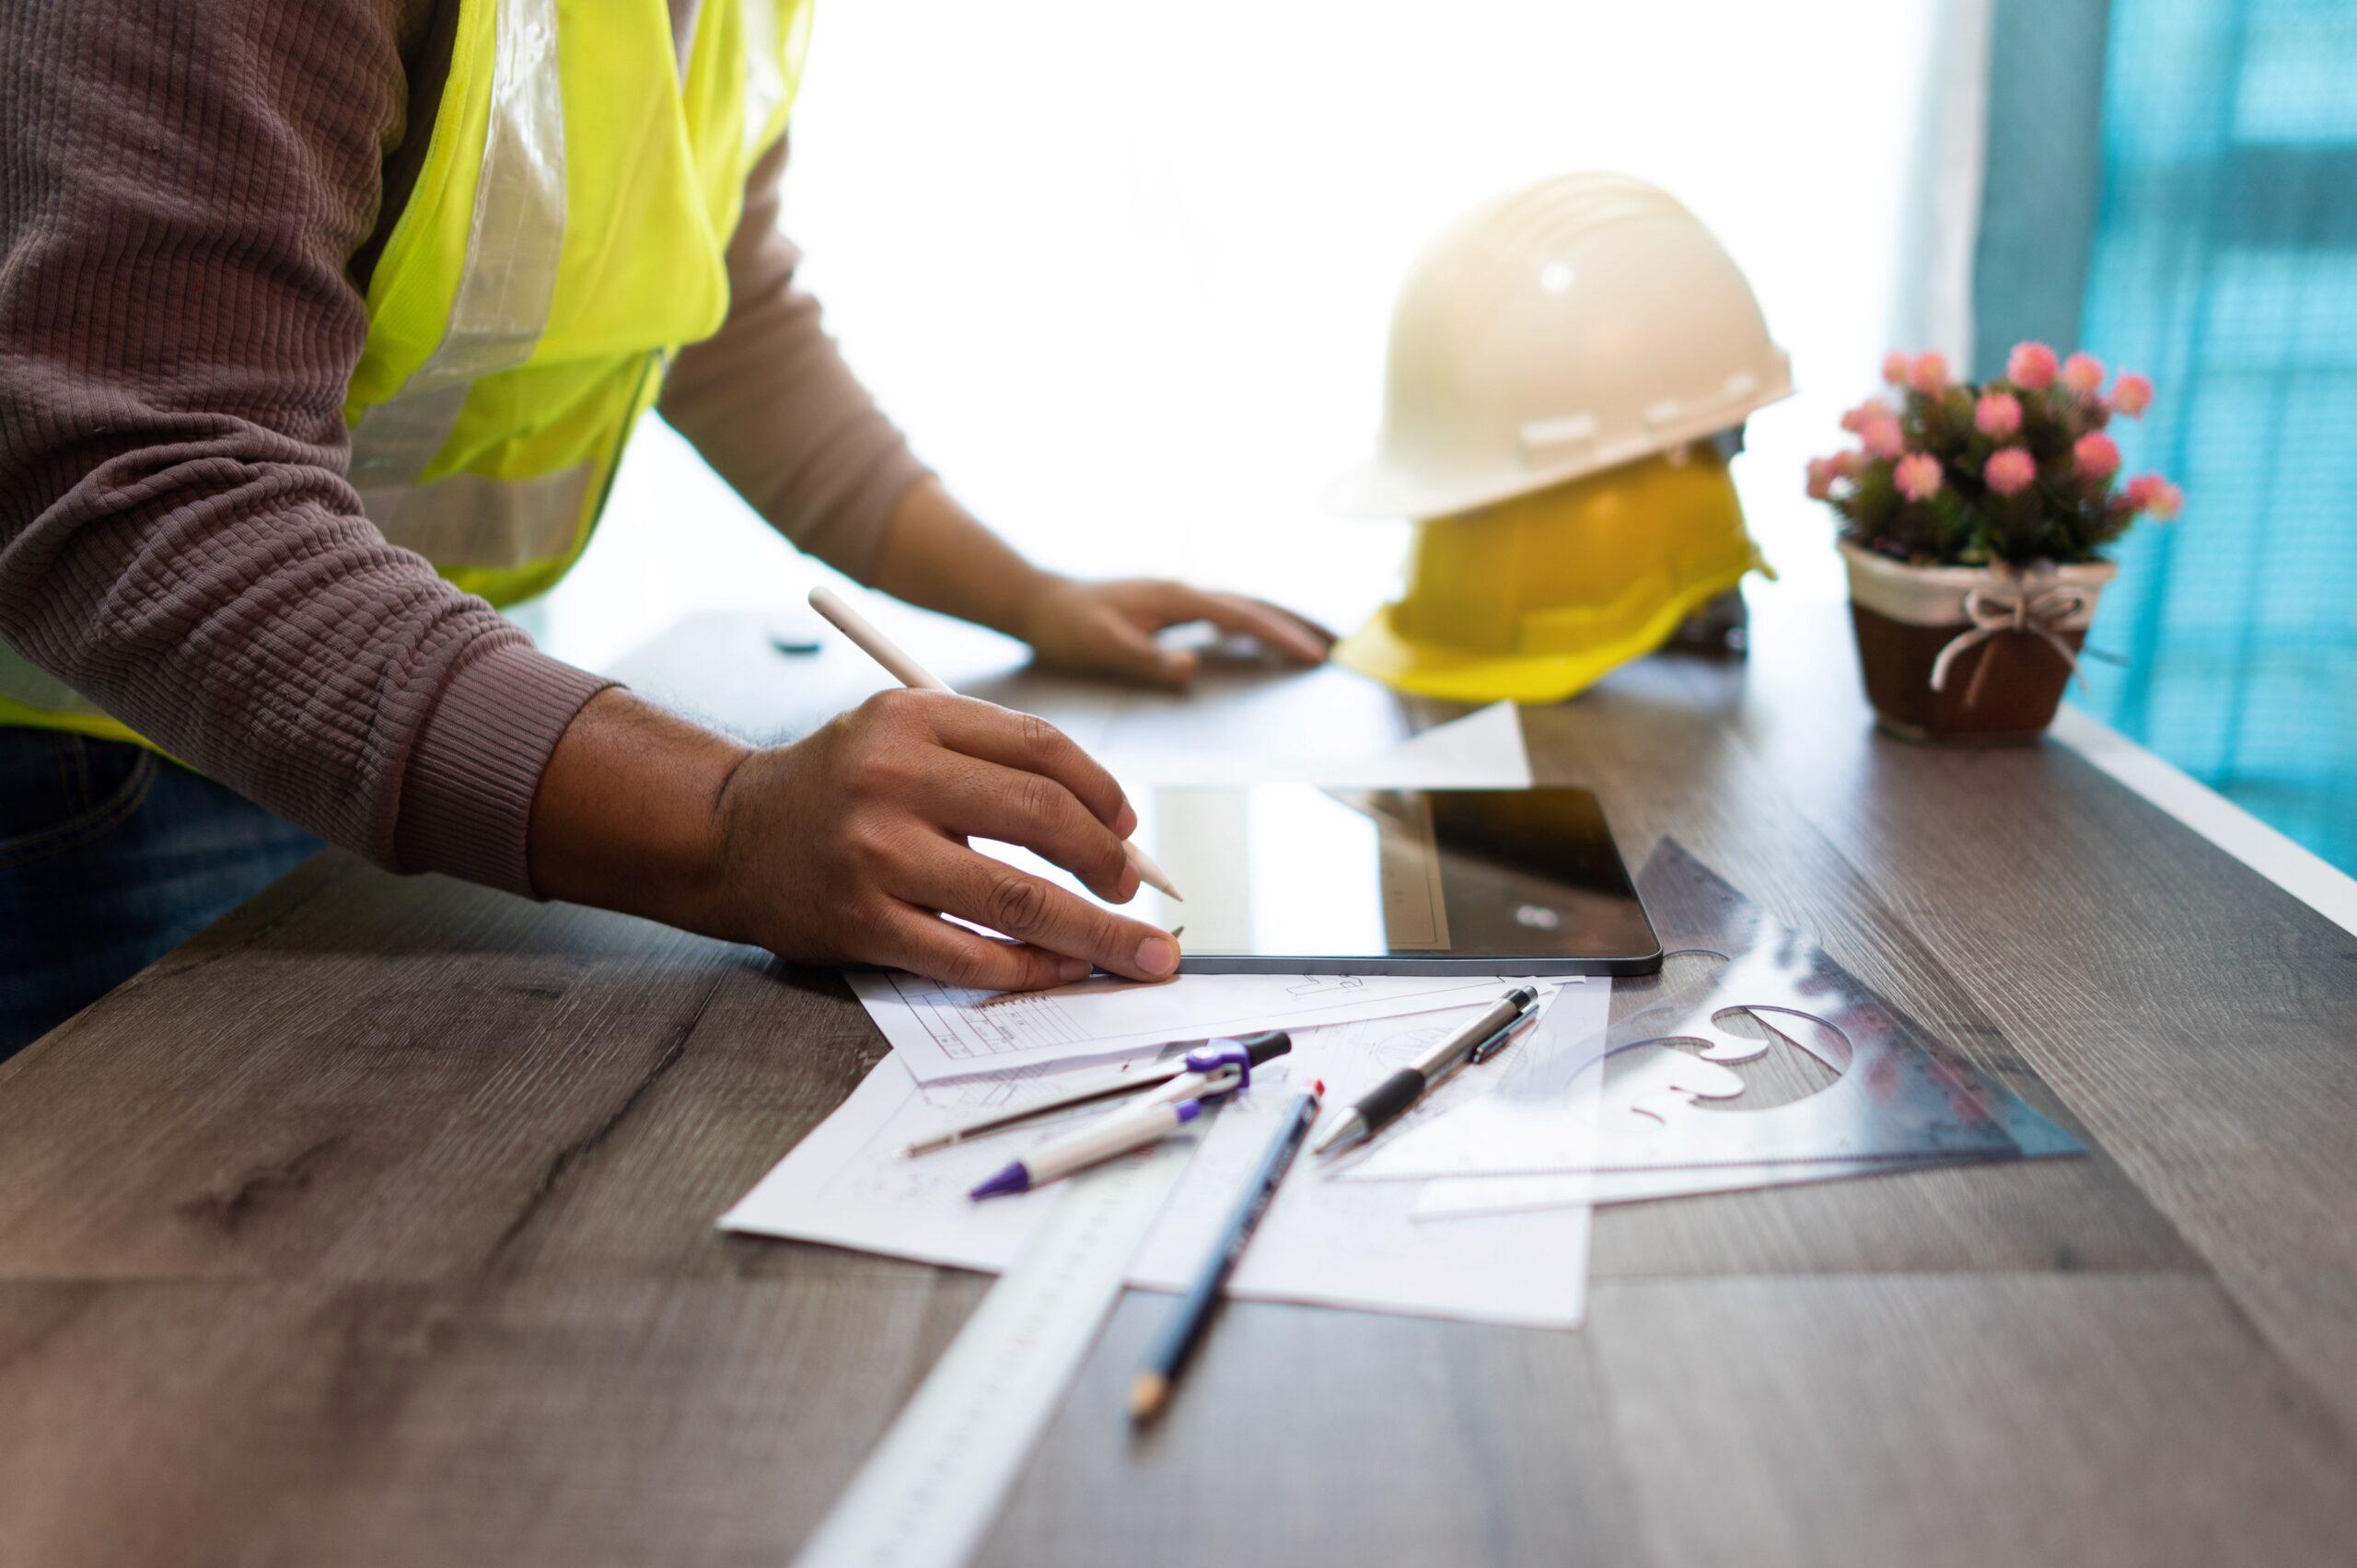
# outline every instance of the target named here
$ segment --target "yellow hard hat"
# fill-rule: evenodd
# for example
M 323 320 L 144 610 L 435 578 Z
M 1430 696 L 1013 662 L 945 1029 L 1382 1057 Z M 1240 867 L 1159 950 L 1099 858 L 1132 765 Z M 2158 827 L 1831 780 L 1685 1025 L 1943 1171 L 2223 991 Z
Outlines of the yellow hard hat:
M 1560 700 L 1666 640 L 1686 616 L 1733 587 L 1758 561 L 1715 438 L 1792 390 L 1788 357 L 1774 343 L 1745 277 L 1706 226 L 1666 192 L 1623 175 L 1575 174 L 1542 181 L 1475 208 L 1440 234 L 1413 265 L 1393 311 L 1382 433 L 1376 456 L 1335 483 L 1327 500 L 1340 513 L 1419 519 L 1406 594 L 1337 650 L 1343 662 L 1408 691 L 1462 701 Z
M 1405 594 L 1338 645 L 1333 656 L 1350 668 L 1416 694 L 1465 703 L 1561 701 L 1666 641 L 1683 621 L 1764 564 L 1747 536 L 1724 459 L 1713 447 L 1700 446 L 1627 465 L 1463 514 L 1422 521 L 1415 529 Z

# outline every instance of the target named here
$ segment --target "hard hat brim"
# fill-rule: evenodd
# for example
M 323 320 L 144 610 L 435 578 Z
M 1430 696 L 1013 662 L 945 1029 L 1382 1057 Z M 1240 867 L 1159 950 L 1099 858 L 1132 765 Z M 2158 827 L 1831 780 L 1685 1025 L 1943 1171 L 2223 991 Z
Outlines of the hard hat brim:
M 1360 519 L 1431 518 L 1475 509 L 1558 482 L 1552 478 L 1441 485 L 1391 467 L 1379 457 L 1368 459 L 1332 481 L 1321 495 L 1321 506 L 1331 515 Z
M 1629 634 L 1571 653 L 1474 653 L 1410 637 L 1399 629 L 1396 605 L 1381 605 L 1363 626 L 1336 644 L 1332 656 L 1337 663 L 1409 694 L 1476 705 L 1504 700 L 1525 703 L 1550 703 L 1573 698 L 1620 668 L 1663 646 L 1688 617 L 1724 593 L 1735 590 L 1750 569 L 1768 570 L 1757 558 L 1746 568 L 1697 579 L 1666 598 Z
M 1735 428 L 1761 408 L 1793 396 L 1795 389 L 1787 377 L 1734 412 L 1721 410 L 1690 427 L 1668 426 L 1623 450 L 1608 447 L 1552 464 L 1444 481 L 1401 469 L 1379 454 L 1365 459 L 1333 481 L 1321 494 L 1321 505 L 1332 516 L 1370 519 L 1429 519 L 1475 510 L 1634 461 Z

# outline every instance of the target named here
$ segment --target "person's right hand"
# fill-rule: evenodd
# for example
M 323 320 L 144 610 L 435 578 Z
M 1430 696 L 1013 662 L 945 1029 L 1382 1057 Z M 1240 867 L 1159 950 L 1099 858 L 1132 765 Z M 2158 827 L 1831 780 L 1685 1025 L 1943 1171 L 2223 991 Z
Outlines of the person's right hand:
M 1031 989 L 1078 980 L 1097 967 L 1131 979 L 1165 980 L 1177 969 L 1178 944 L 1160 928 L 1111 913 L 1051 883 L 968 847 L 969 835 L 1018 844 L 1068 871 L 1098 897 L 1123 903 L 1139 884 L 1123 847 L 1138 820 L 1112 776 L 1045 720 L 940 691 L 893 691 L 878 694 L 800 741 L 752 753 L 732 772 L 717 803 L 719 896 L 729 931 L 796 962 L 885 964 L 957 985 L 994 990 Z M 958 915 L 1015 940 L 994 941 L 943 917 Z

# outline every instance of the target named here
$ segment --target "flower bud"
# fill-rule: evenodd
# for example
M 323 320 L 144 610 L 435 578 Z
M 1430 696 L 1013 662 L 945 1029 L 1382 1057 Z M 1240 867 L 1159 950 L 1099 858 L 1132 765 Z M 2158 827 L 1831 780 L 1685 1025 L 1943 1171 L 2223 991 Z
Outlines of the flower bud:
M 2084 479 L 2097 482 L 2108 480 L 2118 471 L 2121 459 L 2119 447 L 2112 438 L 2099 432 L 2092 432 L 2080 437 L 2073 447 L 2074 470 Z
M 1942 483 L 1942 469 L 1937 459 L 1925 453 L 1914 453 L 1900 459 L 1895 467 L 1894 481 L 1899 492 L 1909 499 L 1919 502 L 1928 500 L 1940 490 Z
M 2030 453 L 2018 446 L 2002 448 L 1991 455 L 1983 468 L 1983 482 L 1991 492 L 2002 496 L 2012 496 L 2029 487 L 2037 479 L 2036 463 Z
M 1992 439 L 2001 440 L 2018 433 L 2022 423 L 2022 411 L 2019 401 L 2009 392 L 1995 390 L 1982 395 L 1975 406 L 1974 425 L 1983 435 Z
M 2026 389 L 2041 390 L 2050 386 L 2056 377 L 2058 364 L 2054 351 L 2042 342 L 2026 341 L 2015 345 L 2007 358 L 2006 378 Z

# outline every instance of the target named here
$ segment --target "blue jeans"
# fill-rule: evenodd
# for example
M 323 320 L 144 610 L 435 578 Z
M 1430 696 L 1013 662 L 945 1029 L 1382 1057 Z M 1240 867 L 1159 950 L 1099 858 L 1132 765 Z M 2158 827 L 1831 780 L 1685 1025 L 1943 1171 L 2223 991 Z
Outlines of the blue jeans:
M 34 729 L 0 726 L 0 1062 L 276 879 L 320 847 L 319 841 L 214 782 L 135 746 Z

